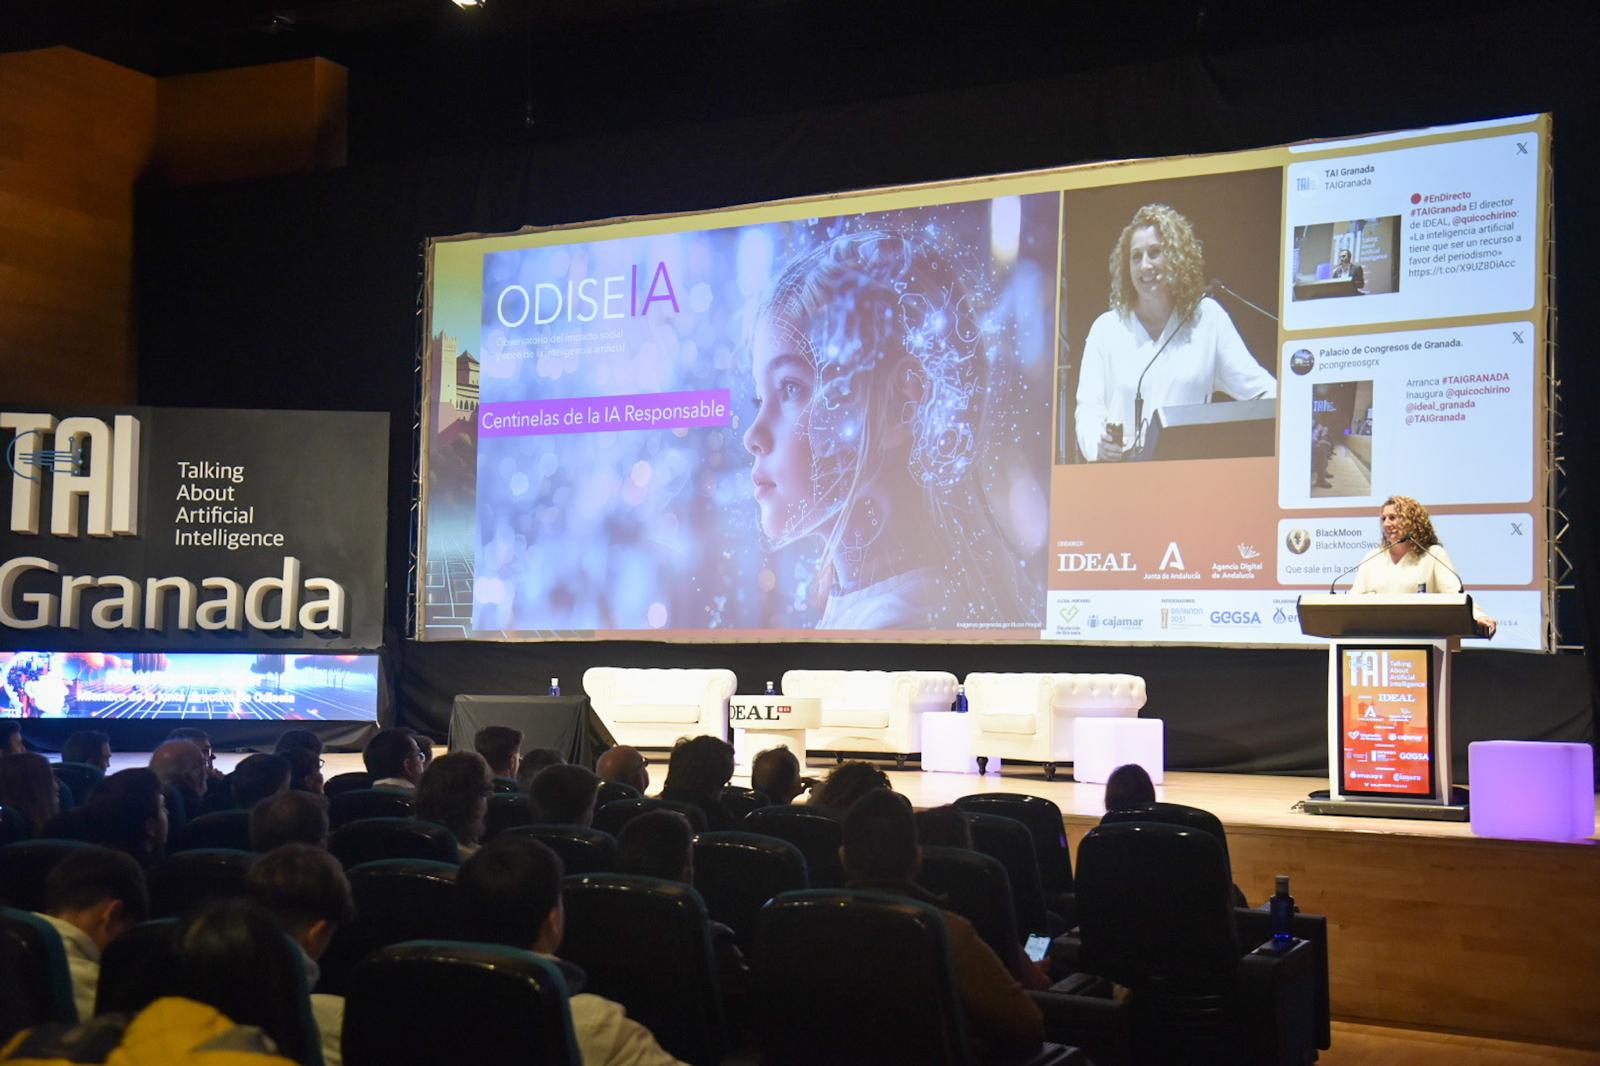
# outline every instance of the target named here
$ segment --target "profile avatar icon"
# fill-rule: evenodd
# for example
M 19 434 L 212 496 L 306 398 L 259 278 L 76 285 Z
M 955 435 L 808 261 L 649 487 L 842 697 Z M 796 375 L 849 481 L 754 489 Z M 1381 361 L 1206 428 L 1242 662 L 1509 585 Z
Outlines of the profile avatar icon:
M 1311 537 L 1308 531 L 1303 528 L 1293 528 L 1288 533 L 1285 540 L 1286 546 L 1291 553 L 1298 555 L 1304 554 L 1311 547 Z

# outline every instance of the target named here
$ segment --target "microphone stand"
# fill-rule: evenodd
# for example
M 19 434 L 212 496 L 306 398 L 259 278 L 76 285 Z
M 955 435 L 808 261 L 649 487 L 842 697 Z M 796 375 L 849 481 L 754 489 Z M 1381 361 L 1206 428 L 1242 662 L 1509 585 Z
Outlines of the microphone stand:
M 1275 323 L 1280 321 L 1279 317 L 1229 287 L 1220 279 L 1212 279 L 1207 288 L 1208 293 L 1217 292 L 1227 294 Z

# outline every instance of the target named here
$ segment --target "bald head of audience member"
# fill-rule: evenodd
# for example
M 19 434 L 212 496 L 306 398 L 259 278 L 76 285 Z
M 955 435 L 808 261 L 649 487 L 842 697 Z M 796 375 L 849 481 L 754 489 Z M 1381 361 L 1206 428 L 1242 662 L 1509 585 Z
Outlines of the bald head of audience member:
M 207 756 L 195 742 L 185 739 L 166 740 L 156 748 L 150 758 L 149 769 L 155 773 L 163 786 L 174 785 L 197 796 L 204 796 L 207 786 L 210 761 Z
M 752 787 L 763 794 L 773 804 L 789 804 L 803 791 L 799 760 L 787 747 L 779 746 L 759 752 L 752 763 Z
M 626 745 L 617 745 L 602 754 L 596 763 L 595 772 L 602 780 L 617 782 L 631 786 L 643 794 L 647 791 L 650 781 L 647 758 L 634 748 Z

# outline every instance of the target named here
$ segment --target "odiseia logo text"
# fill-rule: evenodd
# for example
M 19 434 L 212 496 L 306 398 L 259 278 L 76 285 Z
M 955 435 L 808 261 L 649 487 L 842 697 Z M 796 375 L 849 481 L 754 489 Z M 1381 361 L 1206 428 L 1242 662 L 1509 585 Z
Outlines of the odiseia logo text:
M 144 577 L 61 574 L 59 565 L 40 555 L 22 555 L 0 562 L 0 625 L 21 630 L 80 627 L 87 606 L 88 623 L 103 630 L 164 630 L 169 610 L 175 610 L 179 630 L 240 631 L 244 629 L 338 633 L 346 628 L 348 605 L 346 590 L 336 581 L 321 577 L 302 578 L 301 561 L 285 555 L 280 574 L 258 578 L 247 586 L 229 577 Z M 4 450 L 11 472 L 10 533 L 23 536 L 42 536 L 45 495 L 49 496 L 49 536 L 62 539 L 138 537 L 139 531 L 141 422 L 133 415 L 116 415 L 110 422 L 89 415 L 58 419 L 48 413 L 0 412 L 0 430 L 14 434 Z M 61 575 L 50 591 L 20 591 L 39 571 Z

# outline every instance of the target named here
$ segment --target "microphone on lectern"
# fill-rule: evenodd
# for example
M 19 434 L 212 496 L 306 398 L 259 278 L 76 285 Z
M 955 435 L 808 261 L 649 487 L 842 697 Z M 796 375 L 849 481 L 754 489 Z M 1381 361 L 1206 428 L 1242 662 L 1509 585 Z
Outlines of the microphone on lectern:
M 1442 566 L 1454 576 L 1456 577 L 1462 593 L 1467 592 L 1465 584 L 1458 572 L 1440 557 L 1432 552 L 1431 547 L 1426 547 L 1421 549 L 1423 553 L 1429 556 L 1433 561 Z

